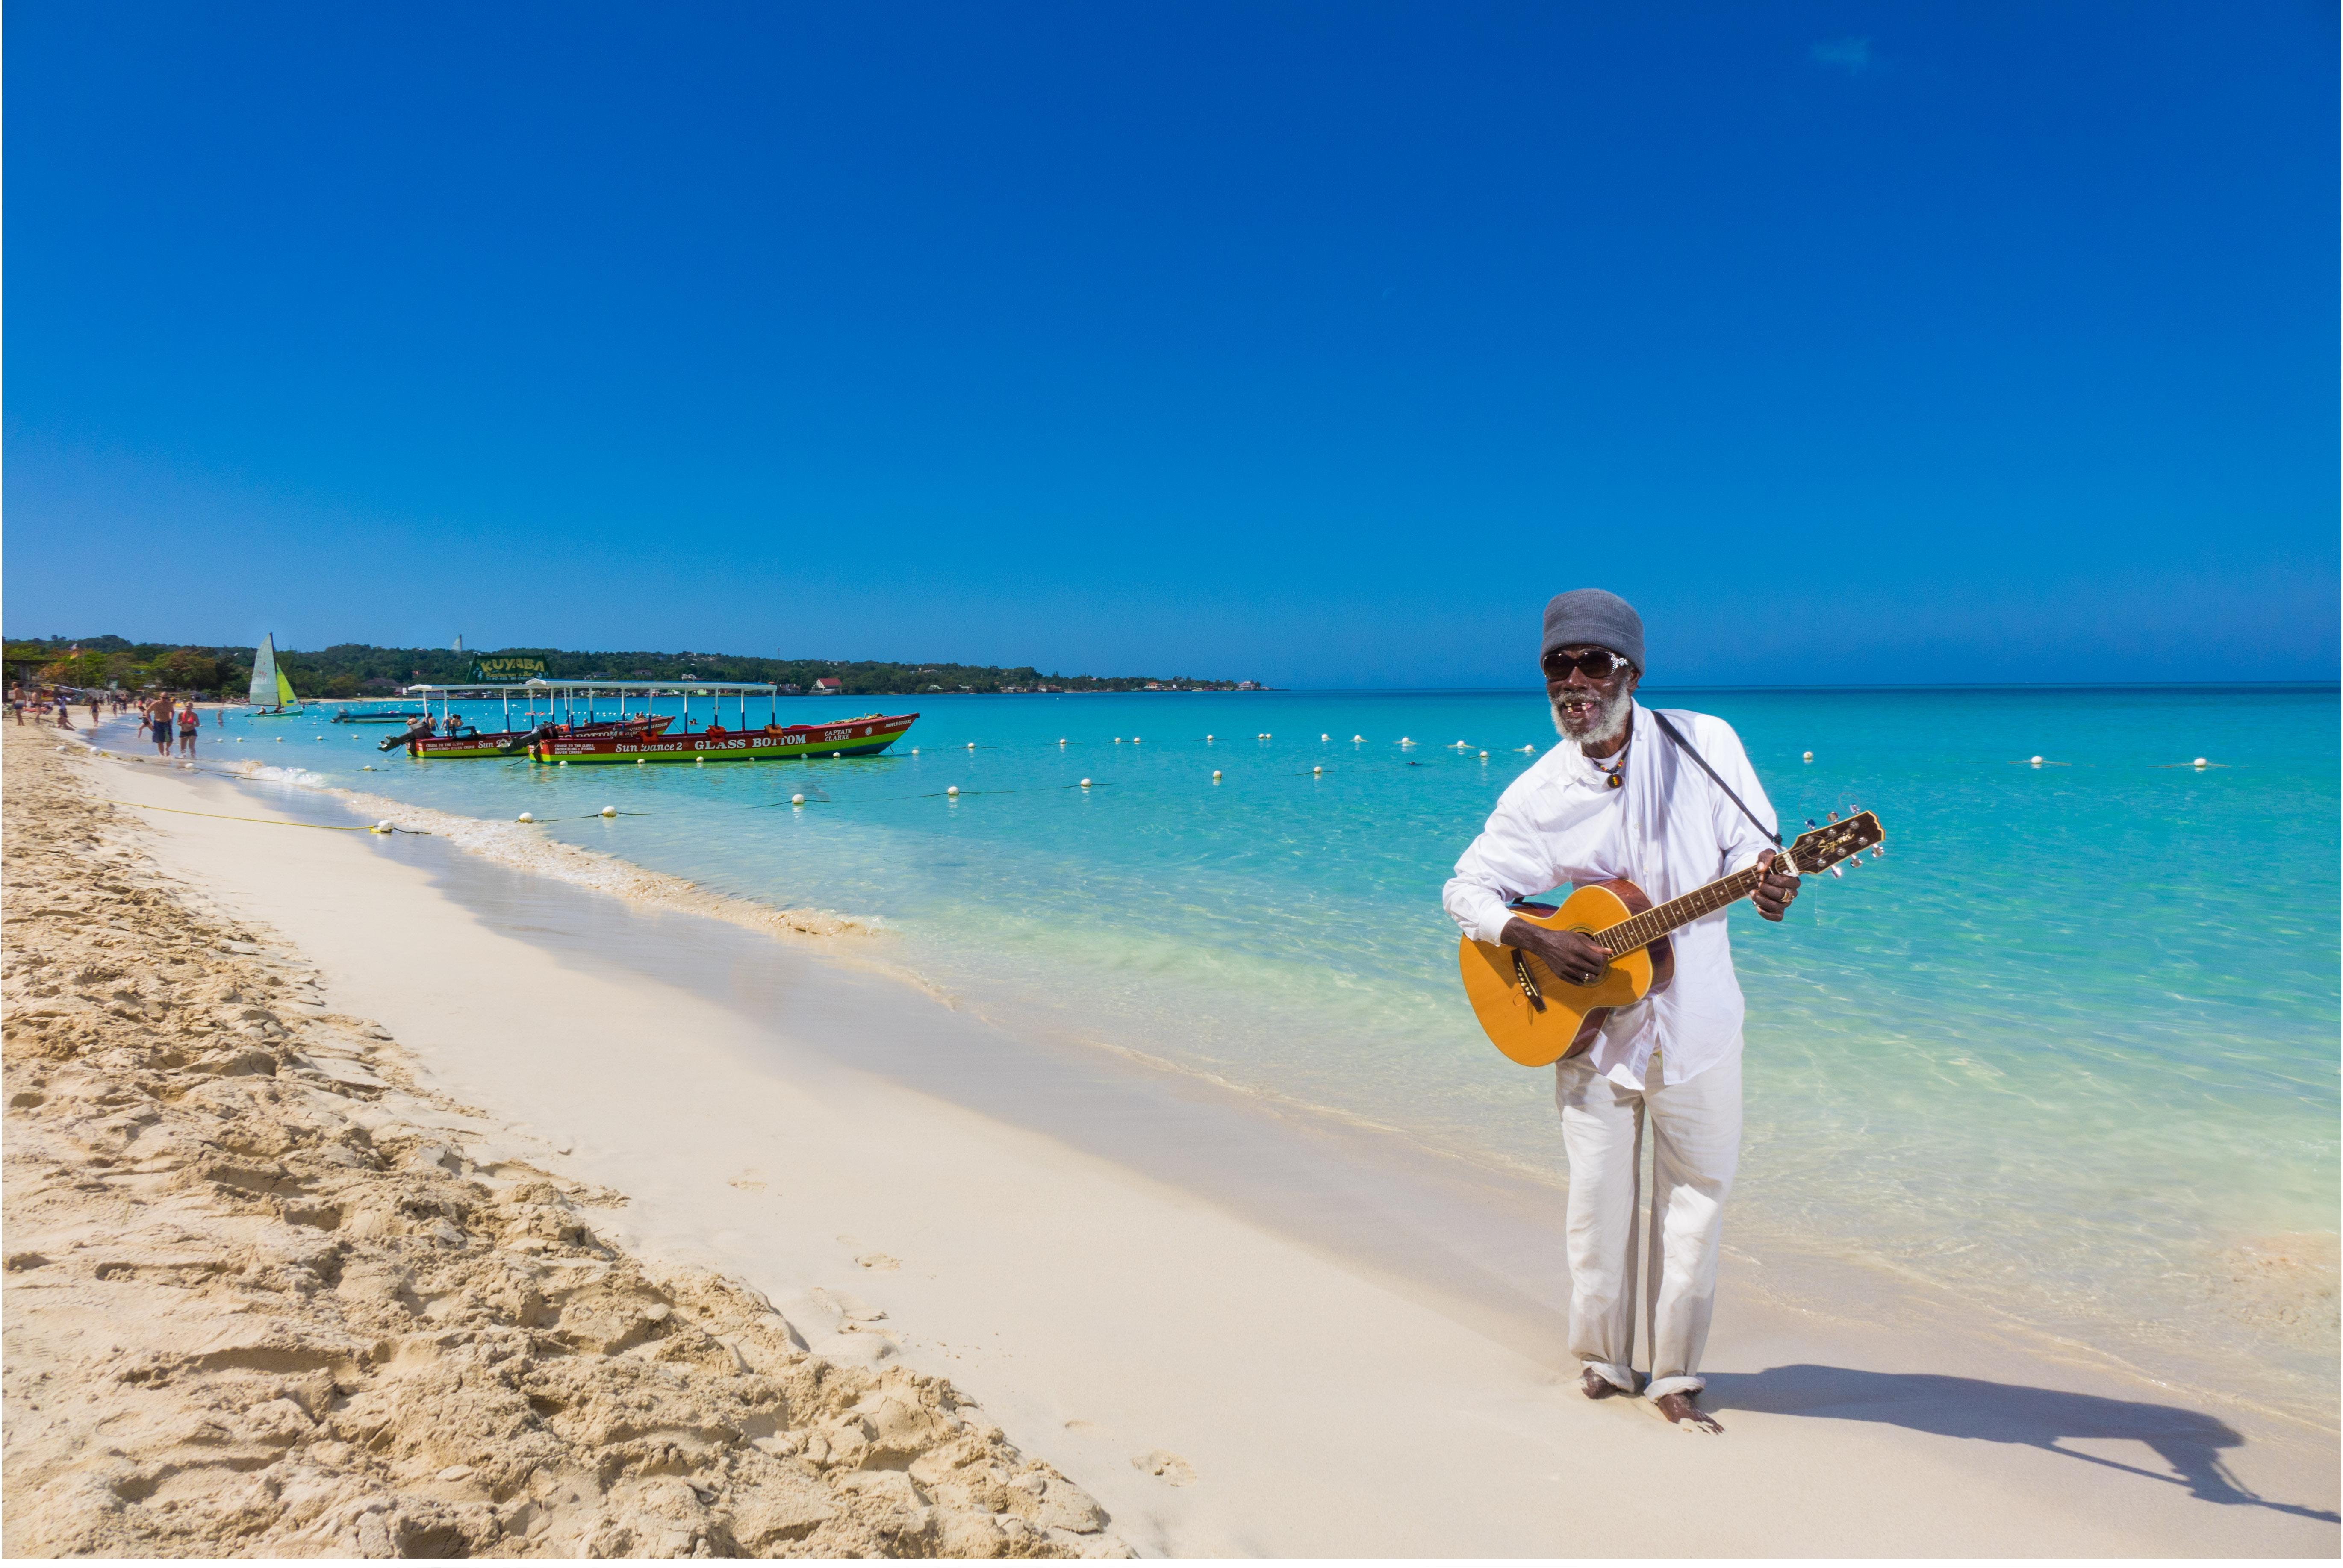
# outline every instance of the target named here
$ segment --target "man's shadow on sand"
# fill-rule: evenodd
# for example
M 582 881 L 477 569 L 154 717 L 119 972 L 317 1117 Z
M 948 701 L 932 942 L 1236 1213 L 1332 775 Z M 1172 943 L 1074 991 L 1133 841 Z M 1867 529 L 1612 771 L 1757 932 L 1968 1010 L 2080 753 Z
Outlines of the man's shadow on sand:
M 1754 1374 L 1709 1373 L 1701 1403 L 1721 1413 L 1734 1410 L 1876 1422 L 1943 1436 L 2019 1444 L 2189 1489 L 2190 1495 L 2211 1503 L 2258 1507 L 2318 1521 L 2338 1522 L 2336 1513 L 2265 1500 L 2238 1485 L 2221 1463 L 2221 1451 L 2242 1444 L 2242 1434 L 2211 1415 L 2170 1406 L 1942 1375 L 1885 1373 L 1820 1365 L 1777 1366 Z M 2060 1446 L 2062 1439 L 2126 1439 L 2147 1444 L 2177 1473 L 2165 1474 Z

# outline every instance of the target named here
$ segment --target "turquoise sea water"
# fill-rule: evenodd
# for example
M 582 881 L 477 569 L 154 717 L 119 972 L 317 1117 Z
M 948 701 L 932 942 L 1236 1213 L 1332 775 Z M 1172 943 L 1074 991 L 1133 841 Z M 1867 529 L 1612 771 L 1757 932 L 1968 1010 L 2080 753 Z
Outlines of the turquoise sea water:
M 1992 1308 L 2177 1376 L 2241 1382 L 2298 1408 L 2332 1402 L 2338 1188 L 2338 695 L 2320 689 L 1652 690 L 1651 701 L 1717 713 L 1735 724 L 1787 825 L 1857 805 L 1878 811 L 1891 834 L 1886 859 L 1813 884 L 1785 928 L 1735 912 L 1735 950 L 1748 998 L 1748 1131 L 1730 1239 L 1786 1238 L 1926 1278 Z M 1560 1176 L 1549 1075 L 1512 1067 L 1483 1042 L 1460 997 L 1440 886 L 1503 786 L 1554 739 L 1541 695 L 1535 691 L 929 698 L 905 748 L 884 759 L 701 767 L 578 768 L 380 758 L 381 728 L 236 719 L 204 735 L 212 759 L 297 767 L 316 780 L 477 816 L 561 818 L 541 830 L 739 894 L 885 918 L 912 966 L 994 1015 L 1143 1052 L 1250 1089 L 1388 1127 L 1438 1149 Z M 862 703 L 800 702 L 801 716 L 841 716 Z

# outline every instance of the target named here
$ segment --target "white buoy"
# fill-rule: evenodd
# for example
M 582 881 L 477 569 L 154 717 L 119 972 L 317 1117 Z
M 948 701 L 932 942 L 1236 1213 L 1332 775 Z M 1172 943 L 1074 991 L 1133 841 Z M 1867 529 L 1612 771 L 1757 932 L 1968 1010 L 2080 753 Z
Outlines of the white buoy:
M 914 755 L 918 755 L 920 751 L 920 748 L 910 748 L 910 754 Z
M 1322 742 L 1329 740 L 1332 738 L 1327 733 L 1322 733 L 1321 739 Z
M 1353 743 L 1363 743 L 1363 736 L 1355 734 L 1353 738 Z
M 2037 753 L 2030 758 L 2030 765 L 2037 767 L 2043 765 L 2045 759 Z
M 1534 746 L 1526 745 L 1520 749 L 1523 753 L 1534 753 Z
M 1410 746 L 1414 744 L 1410 738 L 1403 737 L 1399 743 L 1403 746 Z
M 2192 767 L 2201 769 L 2208 767 L 2208 759 L 2203 757 L 2198 757 L 2193 759 Z
M 1066 739 L 1061 737 L 1057 742 L 1061 747 L 1064 747 L 1067 743 Z
M 644 765 L 646 760 L 643 757 L 638 756 L 632 759 L 635 765 Z
M 1113 743 L 1118 744 L 1122 744 L 1122 738 L 1119 737 L 1113 738 Z
M 1221 770 L 1216 769 L 1212 772 L 1212 779 L 1216 782 L 1220 781 L 1222 778 L 1222 774 Z
M 611 819 L 619 814 L 616 806 L 606 806 L 600 809 L 598 815 L 606 819 Z
M 946 792 L 948 797 L 957 797 L 960 793 L 959 786 L 949 786 Z
M 806 797 L 801 793 L 792 795 L 790 803 L 794 806 L 801 807 L 805 804 Z
M 1133 744 L 1140 744 L 1142 739 L 1134 735 L 1131 739 Z
M 375 824 L 375 830 L 378 832 L 388 833 L 395 831 L 393 824 L 390 819 L 385 819 Z
M 1490 754 L 1484 749 L 1479 752 L 1479 756 L 1481 759 L 1486 759 Z
M 1208 744 L 1212 743 L 1215 738 L 1212 734 L 1208 734 L 1205 738 Z
M 558 759 L 557 766 L 565 766 L 568 765 L 567 759 Z
M 362 770 L 368 771 L 375 771 L 374 765 L 362 765 Z
M 1091 786 L 1092 780 L 1087 777 L 1082 779 L 1080 782 L 1081 788 L 1087 789 Z
M 274 738 L 277 743 L 284 743 L 284 739 L 282 736 Z
M 523 811 L 518 815 L 517 820 L 523 823 L 531 823 L 535 821 L 533 814 L 528 811 Z
M 695 757 L 694 761 L 696 766 L 705 766 L 705 757 Z
M 966 744 L 966 749 L 976 749 L 976 743 L 971 741 Z
M 1814 753 L 1810 750 L 1806 750 L 1802 755 L 1802 760 L 1805 762 L 1811 763 L 1814 759 Z
M 842 751 L 834 751 L 830 755 L 834 759 L 842 757 Z
M 1322 766 L 1313 766 L 1313 775 L 1322 775 L 1323 770 Z

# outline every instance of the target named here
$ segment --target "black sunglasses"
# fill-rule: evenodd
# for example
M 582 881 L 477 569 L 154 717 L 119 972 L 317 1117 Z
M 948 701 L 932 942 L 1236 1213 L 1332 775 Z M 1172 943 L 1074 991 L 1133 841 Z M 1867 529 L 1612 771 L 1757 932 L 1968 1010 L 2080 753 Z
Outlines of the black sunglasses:
M 1591 679 L 1601 680 L 1609 678 L 1621 668 L 1629 667 L 1630 661 L 1608 649 L 1597 648 L 1575 656 L 1558 651 L 1546 655 L 1542 662 L 1545 672 L 1554 678 L 1564 678 L 1574 667 Z

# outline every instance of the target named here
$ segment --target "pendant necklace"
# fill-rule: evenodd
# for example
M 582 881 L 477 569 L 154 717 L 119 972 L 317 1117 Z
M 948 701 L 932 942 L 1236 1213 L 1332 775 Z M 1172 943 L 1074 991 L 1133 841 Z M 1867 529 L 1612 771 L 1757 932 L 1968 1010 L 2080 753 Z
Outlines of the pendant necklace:
M 1595 767 L 1607 777 L 1607 788 L 1616 790 L 1624 787 L 1624 771 L 1627 756 L 1627 748 L 1624 747 L 1613 762 L 1606 763 L 1598 759 L 1592 759 Z

